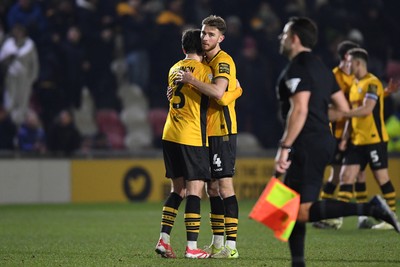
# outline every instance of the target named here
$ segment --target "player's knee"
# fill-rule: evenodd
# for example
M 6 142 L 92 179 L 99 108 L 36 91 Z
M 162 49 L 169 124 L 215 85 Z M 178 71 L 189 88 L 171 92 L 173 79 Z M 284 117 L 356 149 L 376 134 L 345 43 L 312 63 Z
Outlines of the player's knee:
M 208 187 L 207 190 L 207 195 L 210 197 L 214 197 L 219 196 L 219 192 L 218 188 L 214 188 Z
M 297 220 L 298 222 L 302 222 L 304 223 L 309 221 L 309 211 L 312 204 L 311 202 L 306 202 L 308 203 L 303 203 L 300 205 Z
M 224 199 L 232 196 L 236 194 L 235 193 L 232 186 L 232 188 L 228 187 L 230 188 L 220 188 L 219 192 L 220 196 Z

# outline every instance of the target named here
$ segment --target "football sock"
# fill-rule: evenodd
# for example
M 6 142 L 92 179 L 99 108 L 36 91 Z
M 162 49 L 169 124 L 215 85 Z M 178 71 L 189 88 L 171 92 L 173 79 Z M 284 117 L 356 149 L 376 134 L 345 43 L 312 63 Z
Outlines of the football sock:
M 361 183 L 356 182 L 354 188 L 354 192 L 357 204 L 358 203 L 364 203 L 368 202 L 368 196 L 366 188 L 366 184 L 365 182 Z
M 162 213 L 161 228 L 161 232 L 165 233 L 169 235 L 170 235 L 173 226 L 177 215 L 179 207 L 183 199 L 182 198 L 179 194 L 172 192 L 168 197 L 165 202 L 163 208 Z
M 236 241 L 237 235 L 238 225 L 238 217 L 239 213 L 238 208 L 238 204 L 237 200 L 236 195 L 233 195 L 233 196 L 226 198 L 223 200 L 225 209 L 225 227 L 226 239 L 232 241 Z M 235 243 L 235 247 L 234 247 L 229 246 L 234 249 L 235 248 L 236 248 L 236 242 Z
M 346 202 L 335 200 L 325 200 L 323 201 L 317 201 L 312 204 L 309 211 L 309 221 L 312 222 L 320 221 L 320 220 L 347 216 L 358 215 L 366 215 L 366 211 L 364 211 L 362 205 L 367 205 L 365 204 L 348 203 Z
M 223 246 L 224 238 L 224 231 L 225 233 L 224 224 L 225 224 L 224 219 L 224 203 L 222 199 L 218 196 L 214 197 L 209 197 L 210 203 L 210 210 L 211 208 L 210 217 L 210 222 L 213 235 L 212 240 L 212 245 L 213 243 L 216 248 L 219 248 Z
M 350 201 L 353 196 L 353 185 L 351 184 L 342 184 L 344 185 L 340 185 L 338 194 L 337 199 L 340 201 L 346 202 L 350 202 Z
M 309 221 L 312 222 L 319 221 L 325 219 L 335 218 L 342 217 L 358 215 L 358 216 L 363 215 L 367 216 L 371 216 L 377 219 L 382 219 L 386 221 L 391 220 L 387 214 L 381 207 L 374 205 L 370 203 L 348 203 L 340 201 L 334 200 L 327 200 L 325 201 L 318 201 L 313 203 L 310 208 L 309 213 Z
M 337 185 L 331 182 L 326 182 L 323 187 L 323 189 L 321 193 L 321 199 L 333 199 L 334 197 L 334 192 L 336 188 Z
M 396 213 L 396 195 L 395 190 L 390 180 L 388 182 L 380 186 L 382 194 L 388 205 L 394 213 L 395 211 Z
M 200 228 L 201 217 L 200 212 L 200 199 L 198 196 L 190 195 L 186 197 L 186 204 L 184 218 L 186 230 L 187 240 L 188 241 L 197 241 Z M 191 243 L 191 247 L 188 245 L 190 249 L 195 249 L 197 248 L 197 244 L 196 242 L 196 247 L 193 247 L 194 243 L 192 242 Z
M 304 267 L 305 265 L 304 252 L 305 241 L 306 227 L 305 223 L 297 222 L 296 222 L 289 239 L 289 246 L 291 254 L 292 263 L 292 267 Z

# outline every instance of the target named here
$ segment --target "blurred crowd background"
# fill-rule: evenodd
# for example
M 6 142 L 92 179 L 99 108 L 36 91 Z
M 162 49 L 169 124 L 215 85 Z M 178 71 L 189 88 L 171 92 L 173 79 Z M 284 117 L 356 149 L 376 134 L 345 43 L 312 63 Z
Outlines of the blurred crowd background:
M 69 156 L 77 152 L 106 151 L 135 151 L 160 148 L 162 130 L 168 107 L 166 92 L 168 71 L 172 64 L 183 58 L 180 41 L 182 31 L 187 28 L 200 28 L 202 19 L 211 14 L 222 16 L 226 20 L 228 29 L 221 47 L 231 55 L 236 63 L 238 78 L 244 90 L 243 94 L 237 101 L 237 111 L 239 139 L 250 150 L 250 144 L 261 149 L 275 148 L 281 135 L 282 127 L 278 115 L 275 87 L 276 80 L 286 61 L 279 53 L 279 35 L 287 19 L 292 16 L 309 16 L 317 22 L 320 31 L 319 40 L 315 51 L 329 67 L 333 68 L 338 62 L 336 51 L 337 44 L 346 39 L 360 43 L 370 54 L 369 70 L 379 77 L 384 84 L 391 78 L 400 79 L 400 15 L 400 1 L 392 0 L 161 0 L 0 0 L 0 151 L 20 151 L 39 154 Z M 394 121 L 394 141 L 400 137 L 398 93 L 386 99 L 385 114 L 387 121 Z

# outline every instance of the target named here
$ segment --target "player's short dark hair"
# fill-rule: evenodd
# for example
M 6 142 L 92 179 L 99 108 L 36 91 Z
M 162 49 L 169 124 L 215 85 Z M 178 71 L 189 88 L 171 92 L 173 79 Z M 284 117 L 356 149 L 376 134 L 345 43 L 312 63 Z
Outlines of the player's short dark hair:
M 348 51 L 348 54 L 352 56 L 354 58 L 361 59 L 368 63 L 368 53 L 365 49 L 361 48 L 353 48 Z
M 314 21 L 309 18 L 305 17 L 291 17 L 288 21 L 292 23 L 290 27 L 290 31 L 292 34 L 296 34 L 299 38 L 303 46 L 309 48 L 313 48 L 317 42 L 318 36 L 318 29 Z
M 214 15 L 211 15 L 202 20 L 202 25 L 206 25 L 211 27 L 215 27 L 223 34 L 225 34 L 227 28 L 225 20 L 222 17 Z
M 183 32 L 182 37 L 182 46 L 185 51 L 185 53 L 195 53 L 199 55 L 203 54 L 203 52 L 200 35 L 201 31 L 200 29 L 188 29 Z
M 352 41 L 346 40 L 341 42 L 340 42 L 337 47 L 337 53 L 340 59 L 341 60 L 345 59 L 345 55 L 347 54 L 349 50 L 355 48 L 359 48 L 360 46 L 360 45 Z

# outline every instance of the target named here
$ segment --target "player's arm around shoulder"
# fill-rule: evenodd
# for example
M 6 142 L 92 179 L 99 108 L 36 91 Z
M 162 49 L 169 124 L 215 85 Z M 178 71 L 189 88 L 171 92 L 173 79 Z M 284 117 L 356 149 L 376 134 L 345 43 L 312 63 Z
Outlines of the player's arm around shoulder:
M 181 70 L 177 73 L 176 80 L 178 82 L 184 83 L 188 83 L 192 85 L 198 90 L 202 93 L 210 97 L 212 97 L 218 99 L 222 98 L 223 92 L 220 92 L 219 87 L 220 86 L 215 83 L 207 83 L 200 80 L 193 75 L 190 71 L 186 70 L 185 71 Z
M 228 91 L 224 92 L 223 96 L 220 100 L 216 100 L 219 105 L 226 106 L 232 103 L 233 102 L 242 95 L 243 91 L 239 81 L 237 80 L 235 81 L 237 81 L 235 90 L 232 91 Z

